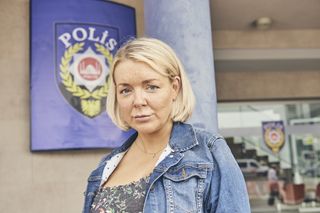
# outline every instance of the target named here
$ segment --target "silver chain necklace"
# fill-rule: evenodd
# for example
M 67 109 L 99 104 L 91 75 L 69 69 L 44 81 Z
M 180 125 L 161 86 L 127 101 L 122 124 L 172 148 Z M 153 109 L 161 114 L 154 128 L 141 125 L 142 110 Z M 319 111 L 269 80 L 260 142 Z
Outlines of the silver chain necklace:
M 138 142 L 135 143 L 139 150 L 148 155 L 152 155 L 153 160 L 159 152 L 163 151 L 166 147 L 167 145 L 159 150 L 155 152 L 150 152 L 146 151 L 144 145 L 142 149 L 138 144 Z M 143 141 L 140 142 L 143 143 Z

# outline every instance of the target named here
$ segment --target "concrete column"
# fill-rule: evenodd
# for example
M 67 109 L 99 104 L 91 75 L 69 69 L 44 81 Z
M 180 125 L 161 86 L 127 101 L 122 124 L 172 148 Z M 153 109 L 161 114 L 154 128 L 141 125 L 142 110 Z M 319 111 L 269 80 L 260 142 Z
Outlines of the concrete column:
M 196 107 L 190 122 L 197 126 L 201 126 L 213 132 L 217 131 L 216 93 L 215 86 L 215 80 L 213 60 L 212 37 L 210 18 L 210 14 L 209 1 L 207 0 L 144 0 L 144 8 L 145 32 L 146 36 L 160 39 L 170 45 L 176 52 L 182 61 L 192 85 L 196 98 Z

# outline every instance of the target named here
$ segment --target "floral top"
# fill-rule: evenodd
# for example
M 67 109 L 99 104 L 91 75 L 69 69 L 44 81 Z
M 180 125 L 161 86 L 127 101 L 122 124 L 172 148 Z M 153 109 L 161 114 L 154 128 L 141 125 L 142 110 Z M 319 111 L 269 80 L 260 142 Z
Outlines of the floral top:
M 101 187 L 94 199 L 91 208 L 91 213 L 142 213 L 144 203 L 147 184 L 149 181 L 150 176 L 139 179 L 140 180 L 129 183 L 129 184 L 110 187 Z

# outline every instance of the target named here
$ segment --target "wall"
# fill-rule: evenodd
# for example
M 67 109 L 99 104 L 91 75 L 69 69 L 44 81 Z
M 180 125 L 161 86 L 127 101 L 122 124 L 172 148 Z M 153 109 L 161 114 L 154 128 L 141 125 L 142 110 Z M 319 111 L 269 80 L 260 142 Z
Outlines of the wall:
M 0 63 L 1 71 L 0 86 L 1 84 L 0 95 L 1 99 L 0 104 L 0 143 L 1 147 L 0 152 L 0 212 L 22 212 L 31 213 L 44 212 L 46 213 L 81 212 L 83 201 L 83 193 L 85 189 L 86 181 L 89 172 L 96 166 L 100 159 L 108 150 L 63 151 L 53 152 L 30 153 L 29 148 L 30 127 L 29 86 L 29 0 L 0 0 Z M 141 35 L 143 31 L 143 1 L 125 1 L 118 0 L 117 2 L 129 4 L 137 8 L 137 22 L 138 34 Z
M 224 49 L 235 48 L 300 48 L 320 48 L 320 30 L 312 29 L 306 29 L 304 30 L 258 30 L 236 31 L 215 31 L 213 37 L 214 48 Z
M 216 81 L 218 101 L 222 102 L 229 101 L 267 100 L 296 99 L 303 99 L 307 98 L 312 99 L 320 99 L 320 70 L 287 70 L 275 69 L 273 70 L 259 70 L 249 71 L 243 70 L 239 71 L 229 70 L 216 70 Z M 271 30 L 263 31 L 250 30 L 246 31 L 215 31 L 213 37 L 214 48 L 221 49 L 247 49 L 251 50 L 258 49 L 287 49 L 287 50 L 320 48 L 320 30 L 307 29 L 305 30 L 281 30 L 275 31 Z
M 222 71 L 216 73 L 216 83 L 218 100 L 222 102 L 233 101 L 255 101 L 259 100 L 263 101 L 270 100 L 284 100 L 307 99 L 319 99 L 320 95 L 320 70 L 304 70 L 294 71 L 272 70 L 270 71 Z

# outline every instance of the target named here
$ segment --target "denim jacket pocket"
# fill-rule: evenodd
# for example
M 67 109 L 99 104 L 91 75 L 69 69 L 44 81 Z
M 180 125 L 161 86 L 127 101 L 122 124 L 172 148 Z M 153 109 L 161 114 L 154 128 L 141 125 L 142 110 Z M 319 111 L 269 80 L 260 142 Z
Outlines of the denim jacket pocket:
M 202 212 L 202 207 L 203 193 L 205 186 L 205 180 L 207 177 L 208 171 L 213 169 L 213 164 L 207 163 L 195 163 L 187 163 L 173 167 L 164 174 L 163 181 L 166 194 L 167 208 L 167 212 L 173 213 L 181 213 L 179 212 L 189 213 Z

